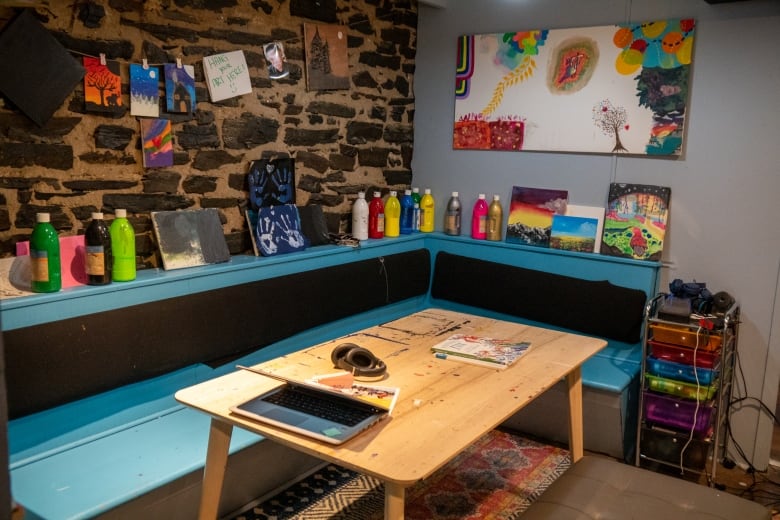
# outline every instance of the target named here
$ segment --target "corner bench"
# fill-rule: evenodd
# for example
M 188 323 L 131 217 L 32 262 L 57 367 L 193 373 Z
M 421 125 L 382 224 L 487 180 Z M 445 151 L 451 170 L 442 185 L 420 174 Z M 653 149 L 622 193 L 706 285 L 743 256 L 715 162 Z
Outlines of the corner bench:
M 28 518 L 138 517 L 145 514 L 155 517 L 186 518 L 195 514 L 208 433 L 208 418 L 174 402 L 176 390 L 233 370 L 236 363 L 251 365 L 434 305 L 543 325 L 577 329 L 570 313 L 605 307 L 579 298 L 561 315 L 536 316 L 533 298 L 525 297 L 526 307 L 514 305 L 512 288 L 525 279 L 525 291 L 547 291 L 551 283 L 576 285 L 585 280 L 590 288 L 610 280 L 608 289 L 642 302 L 635 318 L 641 320 L 643 303 L 656 292 L 658 264 L 494 243 L 475 243 L 468 238 L 428 234 L 369 242 L 356 250 L 327 245 L 283 258 L 233 258 L 230 264 L 172 272 L 139 273 L 139 281 L 98 288 L 85 286 L 60 295 L 39 295 L 2 302 L 10 415 L 9 436 L 13 495 L 28 508 Z M 639 364 L 638 337 L 633 343 L 609 339 L 610 346 L 583 367 L 586 449 L 606 435 L 605 451 L 621 456 L 633 444 L 626 432 Z M 233 436 L 223 503 L 225 513 L 285 484 L 314 468 L 320 462 L 243 431 Z M 543 414 L 516 420 L 521 429 L 548 437 L 559 435 L 554 424 L 546 424 L 550 410 Z M 486 273 L 500 273 L 505 305 L 493 307 L 482 298 Z M 553 388 L 547 406 L 560 407 Z M 472 277 L 471 285 L 461 283 L 465 268 Z M 29 315 L 30 309 L 46 314 L 48 321 Z M 589 425 L 588 416 L 609 418 Z M 554 297 L 543 306 L 556 305 Z M 596 335 L 605 331 L 579 331 Z

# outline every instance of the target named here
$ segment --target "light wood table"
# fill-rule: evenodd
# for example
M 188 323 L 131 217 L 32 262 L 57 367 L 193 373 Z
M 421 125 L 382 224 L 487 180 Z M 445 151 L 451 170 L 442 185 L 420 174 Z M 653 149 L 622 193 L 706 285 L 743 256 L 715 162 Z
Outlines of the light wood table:
M 376 384 L 400 387 L 400 395 L 391 416 L 342 445 L 334 446 L 242 418 L 229 412 L 229 407 L 249 399 L 281 383 L 273 379 L 242 370 L 181 390 L 175 395 L 178 401 L 212 416 L 200 509 L 200 519 L 214 519 L 217 515 L 233 425 L 250 430 L 289 447 L 381 480 L 385 488 L 385 519 L 403 519 L 405 488 L 430 475 L 483 435 L 493 429 L 561 379 L 567 379 L 568 385 L 571 454 L 574 462 L 583 455 L 581 364 L 606 345 L 604 340 L 439 309 L 429 309 L 276 359 L 256 366 L 287 377 L 304 380 L 314 375 L 335 372 L 329 356 L 335 346 L 346 340 L 368 348 L 385 361 L 388 367 L 387 378 Z M 429 348 L 455 332 L 496 338 L 531 341 L 531 349 L 517 362 L 505 371 L 434 357 Z

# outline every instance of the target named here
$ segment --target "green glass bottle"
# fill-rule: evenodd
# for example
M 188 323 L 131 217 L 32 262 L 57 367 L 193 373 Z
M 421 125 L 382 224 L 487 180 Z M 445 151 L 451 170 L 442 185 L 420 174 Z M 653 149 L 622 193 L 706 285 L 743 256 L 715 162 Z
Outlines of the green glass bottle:
M 33 230 L 30 241 L 31 281 L 31 287 L 33 292 L 47 293 L 60 291 L 62 284 L 59 238 L 56 231 L 50 222 L 50 213 L 36 213 L 36 225 Z
M 111 247 L 113 255 L 113 264 L 112 277 L 113 281 L 127 281 L 134 280 L 136 276 L 135 234 L 132 226 L 127 219 L 125 209 L 116 209 L 116 218 L 110 224 L 109 232 L 111 237 Z

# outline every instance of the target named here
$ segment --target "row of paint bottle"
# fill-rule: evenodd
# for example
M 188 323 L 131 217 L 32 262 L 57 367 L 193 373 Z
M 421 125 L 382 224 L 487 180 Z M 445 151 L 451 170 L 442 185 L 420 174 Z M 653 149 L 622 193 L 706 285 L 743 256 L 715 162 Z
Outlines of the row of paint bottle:
M 493 196 L 493 201 L 488 206 L 485 194 L 480 194 L 472 209 L 471 232 L 471 237 L 480 240 L 500 241 L 503 217 L 503 211 L 498 194 Z M 459 192 L 453 191 L 447 205 L 444 224 L 444 233 L 450 235 L 457 236 L 461 235 L 461 227 L 462 207 L 459 197 Z
M 92 212 L 92 220 L 85 231 L 85 266 L 87 285 L 104 285 L 114 281 L 130 281 L 136 278 L 135 233 L 126 216 L 126 209 L 116 209 L 116 216 L 110 227 L 106 225 L 101 212 Z M 33 230 L 30 241 L 31 277 L 31 288 L 33 292 L 58 292 L 62 287 L 61 257 L 59 239 L 55 229 L 51 223 L 50 213 L 41 212 L 36 215 L 36 224 Z
M 434 202 L 430 189 L 426 188 L 420 197 L 419 188 L 405 190 L 403 196 L 399 199 L 397 191 L 391 191 L 386 201 L 382 201 L 381 192 L 375 191 L 371 200 L 366 201 L 364 192 L 359 192 L 352 209 L 352 234 L 357 240 L 375 239 L 387 237 L 397 237 L 402 234 L 409 234 L 417 232 L 432 232 L 434 220 Z

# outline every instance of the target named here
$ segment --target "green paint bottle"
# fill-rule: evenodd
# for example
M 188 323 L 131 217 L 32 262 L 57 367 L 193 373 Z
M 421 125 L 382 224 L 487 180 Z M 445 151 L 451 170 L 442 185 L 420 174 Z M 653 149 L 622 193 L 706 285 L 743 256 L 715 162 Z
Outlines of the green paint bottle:
M 111 237 L 111 246 L 113 257 L 113 264 L 112 277 L 113 281 L 127 281 L 134 280 L 136 276 L 135 234 L 132 226 L 127 219 L 125 209 L 116 209 L 116 218 L 110 224 L 109 232 Z
M 31 285 L 33 292 L 46 293 L 60 291 L 62 284 L 59 238 L 56 231 L 50 222 L 50 213 L 36 213 L 36 225 L 33 230 L 30 241 Z

